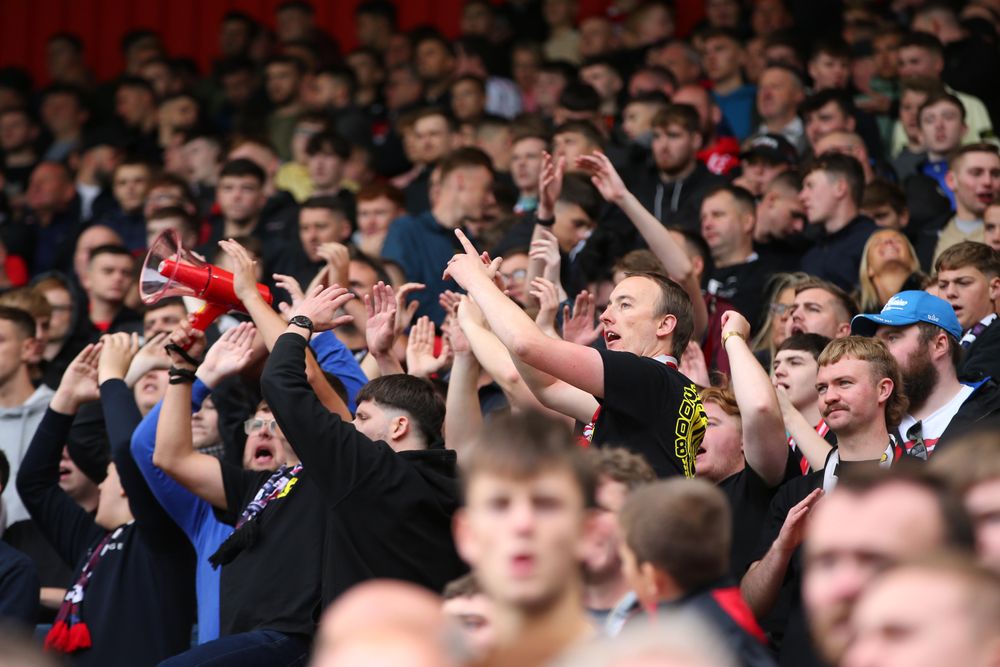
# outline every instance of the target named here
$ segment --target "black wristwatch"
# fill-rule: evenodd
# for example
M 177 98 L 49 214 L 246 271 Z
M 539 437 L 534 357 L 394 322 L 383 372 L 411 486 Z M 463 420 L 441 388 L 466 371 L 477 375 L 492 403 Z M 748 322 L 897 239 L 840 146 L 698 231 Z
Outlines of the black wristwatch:
M 314 332 L 314 326 L 312 320 L 303 315 L 296 315 L 289 320 L 289 325 L 297 326 L 308 330 L 310 334 Z

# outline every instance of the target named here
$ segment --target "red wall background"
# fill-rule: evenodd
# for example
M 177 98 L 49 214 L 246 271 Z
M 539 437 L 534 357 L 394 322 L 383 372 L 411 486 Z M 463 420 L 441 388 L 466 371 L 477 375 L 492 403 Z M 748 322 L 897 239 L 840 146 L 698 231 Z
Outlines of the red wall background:
M 160 32 L 171 56 L 194 57 L 204 73 L 216 52 L 216 39 L 219 20 L 229 9 L 241 9 L 268 26 L 273 26 L 274 8 L 283 0 L 0 0 L 0 65 L 24 66 L 32 72 L 38 85 L 46 84 L 45 43 L 50 34 L 62 31 L 74 32 L 84 40 L 87 64 L 102 80 L 115 76 L 123 66 L 119 48 L 120 37 L 130 28 L 147 27 Z M 448 36 L 457 36 L 463 0 L 404 0 L 396 2 L 400 26 L 404 29 L 427 23 L 436 25 Z M 342 47 L 348 49 L 354 46 L 353 10 L 360 0 L 313 0 L 318 23 L 338 39 Z M 701 15 L 701 1 L 676 3 L 678 30 L 682 35 Z M 609 0 L 580 0 L 581 15 L 585 16 L 601 11 Z

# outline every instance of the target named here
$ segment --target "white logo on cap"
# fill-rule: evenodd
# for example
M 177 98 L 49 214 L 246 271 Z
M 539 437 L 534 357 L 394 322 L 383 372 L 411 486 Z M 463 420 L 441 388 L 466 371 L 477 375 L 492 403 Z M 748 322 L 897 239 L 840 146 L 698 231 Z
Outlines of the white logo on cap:
M 882 312 L 885 312 L 891 310 L 904 308 L 908 305 L 908 301 L 897 296 L 892 296 L 889 300 L 884 307 Z

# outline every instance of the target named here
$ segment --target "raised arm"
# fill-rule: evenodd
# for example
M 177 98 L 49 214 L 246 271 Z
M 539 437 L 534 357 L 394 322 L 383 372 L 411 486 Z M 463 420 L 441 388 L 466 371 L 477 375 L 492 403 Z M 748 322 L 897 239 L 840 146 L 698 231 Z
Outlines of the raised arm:
M 100 343 L 86 346 L 68 366 L 44 416 L 36 431 L 21 463 L 16 482 L 16 488 L 32 518 L 66 564 L 74 568 L 86 549 L 102 531 L 95 523 L 93 517 L 82 508 L 59 487 L 59 461 L 76 413 L 82 404 L 98 400 L 97 365 L 101 347 Z
M 186 546 L 188 542 L 177 525 L 165 511 L 152 493 L 130 452 L 130 444 L 133 433 L 142 419 L 131 390 L 126 386 L 124 379 L 133 360 L 139 351 L 138 334 L 116 333 L 105 337 L 103 348 L 98 365 L 98 377 L 102 407 L 113 459 L 124 491 L 128 497 L 130 507 L 138 528 L 148 543 L 166 549 Z
M 694 320 L 693 339 L 700 340 L 707 329 L 708 319 L 707 308 L 690 259 L 682 246 L 675 242 L 669 231 L 639 201 L 627 188 L 607 156 L 598 151 L 591 155 L 578 157 L 576 166 L 591 174 L 591 180 L 606 200 L 618 206 L 626 215 L 646 242 L 650 249 L 663 265 L 669 277 L 680 285 L 692 301 Z
M 825 466 L 827 457 L 833 448 L 815 429 L 815 425 L 810 424 L 797 408 L 796 409 L 784 388 L 778 387 L 776 391 L 785 428 L 795 441 L 796 445 L 813 470 L 820 470 Z
M 460 229 L 455 231 L 466 252 L 453 257 L 447 266 L 446 275 L 456 280 L 476 302 L 484 314 L 492 330 L 510 352 L 525 363 L 596 397 L 602 397 L 604 393 L 604 364 L 597 350 L 548 337 L 520 307 L 500 291 L 491 278 L 479 255 Z
M 465 297 L 459 307 L 459 324 L 470 343 L 473 353 L 490 376 L 500 385 L 512 407 L 520 410 L 551 411 L 555 417 L 569 416 L 576 420 L 589 421 L 596 410 L 598 403 L 591 395 L 517 360 L 489 328 L 481 311 L 474 301 Z
M 228 509 L 220 462 L 212 456 L 199 452 L 193 447 L 191 425 L 191 404 L 193 373 L 198 370 L 202 381 L 209 387 L 215 386 L 226 369 L 243 366 L 250 360 L 255 329 L 249 324 L 243 323 L 226 332 L 212 347 L 201 367 L 197 369 L 177 353 L 171 353 L 175 368 L 181 369 L 187 377 L 173 373 L 180 380 L 171 382 L 166 391 L 157 425 L 153 463 L 194 494 L 220 509 Z M 204 334 L 184 322 L 171 336 L 171 342 L 182 348 L 197 352 L 204 348 Z
M 735 311 L 726 311 L 722 317 L 722 340 L 729 356 L 733 391 L 739 408 L 742 424 L 744 455 L 749 466 L 772 488 L 783 482 L 789 450 L 777 398 L 769 378 L 749 347 L 750 325 L 742 315 Z
M 371 293 L 364 298 L 367 319 L 366 340 L 370 357 L 376 361 L 379 376 L 403 374 L 404 370 L 394 354 L 394 345 L 398 334 L 399 306 L 397 299 L 398 295 L 394 295 L 392 287 L 380 281 L 372 288 Z
M 457 452 L 460 462 L 470 443 L 473 442 L 482 430 L 483 421 L 478 391 L 478 382 L 482 368 L 471 349 L 471 345 L 457 322 L 457 312 L 452 311 L 443 326 L 454 355 L 454 359 L 449 377 L 446 401 L 445 424 L 445 440 L 449 447 Z

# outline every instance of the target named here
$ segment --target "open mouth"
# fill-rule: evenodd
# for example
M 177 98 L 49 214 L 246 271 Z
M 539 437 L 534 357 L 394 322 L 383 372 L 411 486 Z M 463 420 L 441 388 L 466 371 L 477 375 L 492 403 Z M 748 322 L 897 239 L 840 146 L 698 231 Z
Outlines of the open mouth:
M 805 331 L 802 326 L 793 324 L 791 328 L 791 334 L 793 335 L 805 333 Z
M 69 468 L 60 466 L 59 471 L 59 476 L 60 480 L 64 479 L 70 476 L 72 472 Z
M 275 458 L 273 450 L 269 447 L 261 445 L 257 447 L 254 451 L 253 459 L 254 463 L 262 465 L 269 465 L 274 462 Z
M 616 333 L 611 331 L 605 331 L 605 338 L 606 344 L 610 344 L 613 342 L 620 340 L 621 337 Z

